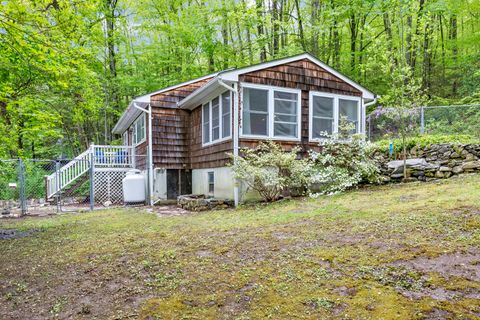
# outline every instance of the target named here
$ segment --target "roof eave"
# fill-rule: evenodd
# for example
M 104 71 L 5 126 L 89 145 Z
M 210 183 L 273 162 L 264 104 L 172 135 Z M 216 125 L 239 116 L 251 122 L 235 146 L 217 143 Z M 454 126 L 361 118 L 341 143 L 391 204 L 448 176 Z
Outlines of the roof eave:
M 225 81 L 221 77 L 217 76 L 205 85 L 199 88 L 193 92 L 188 96 L 182 100 L 177 103 L 177 107 L 183 109 L 187 109 L 191 110 L 195 108 L 204 102 L 209 100 L 227 90 L 221 83 L 221 82 Z

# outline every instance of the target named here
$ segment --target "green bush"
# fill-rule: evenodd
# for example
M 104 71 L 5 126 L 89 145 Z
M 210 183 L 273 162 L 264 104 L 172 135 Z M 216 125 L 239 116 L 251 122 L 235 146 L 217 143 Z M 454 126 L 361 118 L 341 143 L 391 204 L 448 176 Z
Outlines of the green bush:
M 277 200 L 285 190 L 301 190 L 305 188 L 308 182 L 309 164 L 309 160 L 297 160 L 297 155 L 301 148 L 297 147 L 288 152 L 284 151 L 281 146 L 273 142 L 263 142 L 255 149 L 246 148 L 242 150 L 243 155 L 235 157 L 231 154 L 232 162 L 231 167 L 235 178 L 247 185 L 248 188 L 258 192 L 264 201 L 269 202 Z
M 469 135 L 423 135 L 421 136 L 411 137 L 406 140 L 406 144 L 407 150 L 411 150 L 414 147 L 423 148 L 432 144 L 450 143 L 457 144 L 471 144 L 480 143 L 480 139 Z M 402 152 L 403 148 L 403 144 L 401 139 L 386 139 L 375 142 L 375 144 L 379 151 L 387 153 L 389 152 L 389 146 L 390 142 L 393 142 L 393 152 L 396 154 Z
M 310 157 L 313 163 L 309 177 L 312 186 L 316 186 L 315 191 L 319 194 L 331 194 L 341 192 L 362 182 L 376 183 L 379 182 L 379 169 L 371 156 L 375 148 L 369 142 L 365 142 L 362 136 L 358 135 L 354 135 L 347 140 L 338 137 L 334 135 L 321 143 L 322 151 L 318 152 L 310 151 Z

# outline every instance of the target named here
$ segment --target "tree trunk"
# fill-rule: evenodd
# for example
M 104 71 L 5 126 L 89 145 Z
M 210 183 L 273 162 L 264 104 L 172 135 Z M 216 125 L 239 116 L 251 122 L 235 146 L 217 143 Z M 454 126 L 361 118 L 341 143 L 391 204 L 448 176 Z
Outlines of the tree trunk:
M 263 22 L 264 24 L 263 9 L 263 0 L 256 0 L 257 20 L 257 32 L 260 49 L 260 61 L 263 62 L 266 60 L 266 51 L 264 37 L 265 32 L 264 31 L 264 27 Z
M 317 56 L 318 56 L 319 52 L 319 34 L 317 24 L 318 24 L 317 19 L 318 21 L 320 8 L 319 0 L 313 0 L 312 2 L 311 15 L 311 19 L 310 23 L 312 30 L 311 35 L 312 33 L 311 41 L 310 39 L 312 53 Z
M 457 44 L 457 18 L 456 14 L 452 14 L 450 18 L 450 22 L 449 39 L 451 43 L 452 51 L 453 65 L 454 69 L 457 65 L 457 55 L 458 51 Z M 456 79 L 453 79 L 452 84 L 452 95 L 455 96 L 457 95 L 458 84 Z
M 350 39 L 350 67 L 352 74 L 355 70 L 356 64 L 356 43 L 357 39 L 358 27 L 357 20 L 354 12 L 352 12 L 349 19 Z
M 116 63 L 115 30 L 115 24 L 117 0 L 104 0 L 105 12 L 106 38 L 108 74 L 107 75 L 108 89 L 107 96 L 108 96 L 105 113 L 105 123 L 104 142 L 108 144 L 111 140 L 110 128 L 114 121 L 113 116 L 114 112 L 119 110 L 120 104 L 116 81 L 117 74 Z
M 303 50 L 306 51 L 306 47 L 304 33 L 303 25 L 300 7 L 299 2 L 299 0 L 295 0 L 295 4 L 297 15 L 298 24 L 299 34 L 300 43 L 302 47 Z

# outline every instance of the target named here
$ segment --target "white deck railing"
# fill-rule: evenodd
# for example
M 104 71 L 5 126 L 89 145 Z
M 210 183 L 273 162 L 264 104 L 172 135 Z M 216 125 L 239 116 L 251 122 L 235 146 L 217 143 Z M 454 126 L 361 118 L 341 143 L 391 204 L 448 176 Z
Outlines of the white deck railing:
M 133 167 L 135 163 L 134 152 L 133 147 L 129 146 L 119 146 L 97 145 L 92 145 L 90 149 L 91 149 L 94 156 L 94 163 L 95 167 Z
M 90 148 L 60 168 L 56 168 L 55 172 L 46 177 L 47 198 L 50 198 L 66 187 L 70 185 L 87 172 L 91 167 L 93 161 L 94 167 L 105 168 L 133 168 L 135 165 L 134 148 L 130 146 L 117 146 L 95 145 L 91 145 Z

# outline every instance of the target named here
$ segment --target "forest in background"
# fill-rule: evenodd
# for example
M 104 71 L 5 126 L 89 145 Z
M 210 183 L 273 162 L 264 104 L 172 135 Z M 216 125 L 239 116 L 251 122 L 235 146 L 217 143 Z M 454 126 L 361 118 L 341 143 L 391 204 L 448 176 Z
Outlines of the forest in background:
M 132 98 L 178 82 L 231 67 L 238 67 L 308 51 L 379 95 L 388 95 L 393 77 L 406 66 L 431 99 L 431 104 L 480 103 L 480 0 L 472 0 L 189 0 L 90 0 L 7 0 L 0 3 L 0 158 L 19 157 L 37 158 L 70 157 L 82 151 L 91 143 L 107 144 L 119 138 L 111 135 L 111 129 Z

